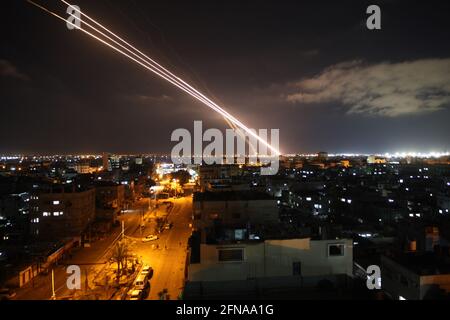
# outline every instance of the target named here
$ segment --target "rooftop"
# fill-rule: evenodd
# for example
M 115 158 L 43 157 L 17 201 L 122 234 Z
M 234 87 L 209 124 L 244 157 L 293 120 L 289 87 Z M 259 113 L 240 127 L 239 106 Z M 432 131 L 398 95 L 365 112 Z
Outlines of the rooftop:
M 260 200 L 275 200 L 272 196 L 266 193 L 257 191 L 250 191 L 246 190 L 244 191 L 235 191 L 213 192 L 198 192 L 194 193 L 194 201 L 239 201 Z
M 412 271 L 421 276 L 434 275 L 446 274 L 450 274 L 450 258 L 448 252 L 448 247 L 446 252 L 441 253 L 431 252 L 422 254 L 414 253 L 408 253 L 389 258 L 398 263 L 404 267 Z

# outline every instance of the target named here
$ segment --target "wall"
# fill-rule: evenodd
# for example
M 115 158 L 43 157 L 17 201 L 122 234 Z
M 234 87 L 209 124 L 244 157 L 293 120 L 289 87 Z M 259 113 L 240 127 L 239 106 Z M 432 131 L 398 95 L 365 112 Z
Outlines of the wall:
M 254 278 L 293 276 L 293 262 L 301 262 L 301 275 L 305 277 L 338 274 L 344 274 L 351 275 L 353 260 L 351 240 L 340 240 L 332 241 L 328 240 L 312 241 L 308 239 L 292 239 L 288 240 L 268 240 L 264 242 L 245 243 L 226 245 L 218 245 L 200 244 L 200 263 L 189 265 L 189 281 L 215 281 L 244 280 Z M 244 248 L 244 260 L 240 262 L 219 262 L 218 249 Z M 345 245 L 344 256 L 328 257 L 328 245 L 334 243 L 341 243 Z
M 381 281 L 382 289 L 393 299 L 398 301 L 400 296 L 401 296 L 408 300 L 415 300 L 420 299 L 420 292 L 419 288 L 420 282 L 420 277 L 416 274 L 392 260 L 383 256 L 381 258 Z
M 83 233 L 90 223 L 94 222 L 95 214 L 95 190 L 92 189 L 81 192 L 42 193 L 37 195 L 38 199 L 32 200 L 30 215 L 31 219 L 39 218 L 39 223 L 32 223 L 32 227 L 31 231 L 33 235 L 43 239 L 53 240 L 66 237 L 79 236 Z M 55 212 L 63 212 L 63 215 L 55 216 L 52 214 Z M 49 212 L 51 216 L 44 216 L 43 212 Z M 59 201 L 59 205 L 54 205 L 52 201 Z
M 211 214 L 217 214 L 218 219 L 222 220 L 223 224 L 245 223 L 249 221 L 252 223 L 257 223 L 278 222 L 278 209 L 276 200 L 251 200 L 247 201 L 194 201 L 194 215 L 198 218 L 194 222 L 195 229 L 200 229 L 212 226 L 213 222 L 211 218 Z M 237 219 L 232 215 L 238 214 L 240 215 Z

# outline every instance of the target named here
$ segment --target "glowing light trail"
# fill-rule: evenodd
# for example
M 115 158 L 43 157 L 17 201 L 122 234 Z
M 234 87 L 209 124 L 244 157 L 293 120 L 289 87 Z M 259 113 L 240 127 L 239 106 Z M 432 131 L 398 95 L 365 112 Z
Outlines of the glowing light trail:
M 129 54 L 120 49 L 96 35 L 82 28 L 77 26 L 59 15 L 36 3 L 30 0 L 26 0 L 30 3 L 81 31 L 121 54 L 164 79 L 209 107 L 220 114 L 226 119 L 247 133 L 255 138 L 266 146 L 276 155 L 280 155 L 279 151 L 258 135 L 247 127 L 241 122 L 199 91 L 177 76 L 140 51 L 105 27 L 87 15 L 73 7 L 78 12 L 92 22 L 140 54 L 140 56 L 93 26 L 75 16 L 72 16 L 123 49 L 130 53 Z M 71 5 L 63 0 L 61 0 L 64 4 Z
M 231 128 L 236 130 L 237 126 L 256 137 L 271 149 L 275 154 L 279 155 L 279 151 L 273 148 L 264 140 L 253 134 L 247 127 L 242 124 L 239 126 L 239 121 L 229 114 L 222 108 L 196 89 L 182 79 L 172 73 L 147 55 L 101 24 L 75 7 L 71 7 L 77 12 L 119 40 L 135 51 L 136 52 L 131 51 L 91 25 L 84 21 L 82 22 L 87 25 L 92 29 L 104 36 L 137 57 L 142 61 L 142 56 L 149 65 L 182 85 L 190 91 L 202 102 L 219 113 L 221 112 L 214 108 L 219 108 L 221 111 L 227 113 L 222 115 Z M 256 155 L 258 153 L 252 143 L 249 140 L 249 146 Z M 59 0 L 70 7 L 72 5 L 64 0 Z M 245 138 L 243 132 L 237 131 L 239 135 Z M 141 57 L 135 53 L 135 52 L 140 53 Z M 231 116 L 236 120 L 232 121 Z M 75 18 L 81 22 L 81 19 Z

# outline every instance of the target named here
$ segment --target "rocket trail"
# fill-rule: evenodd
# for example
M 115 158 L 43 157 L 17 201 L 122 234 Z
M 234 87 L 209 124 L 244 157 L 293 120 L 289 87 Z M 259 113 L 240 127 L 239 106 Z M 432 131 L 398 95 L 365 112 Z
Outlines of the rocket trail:
M 99 27 L 107 32 L 130 48 L 131 48 L 136 52 L 130 50 L 99 30 L 83 20 L 83 23 L 113 42 L 132 54 L 142 61 L 145 61 L 148 65 L 162 73 L 185 88 L 189 90 L 191 95 L 195 95 L 196 98 L 217 112 L 219 112 L 226 120 L 232 129 L 239 127 L 248 133 L 250 133 L 247 127 L 242 124 L 240 126 L 237 119 L 233 117 L 219 106 L 179 77 L 175 75 L 161 65 L 116 34 L 114 33 L 80 10 L 74 8 L 79 14 L 85 17 Z M 251 134 L 256 137 L 271 149 L 275 154 L 279 155 L 279 152 L 257 136 Z M 257 153 L 254 146 L 249 141 L 249 145 L 256 155 Z M 69 6 L 71 5 L 65 0 L 59 0 Z M 138 56 L 135 52 L 140 53 Z M 238 134 L 243 134 L 238 131 Z M 220 110 L 216 110 L 217 107 Z
M 36 3 L 31 0 L 26 0 L 32 4 L 53 16 L 69 24 L 112 49 L 128 58 L 148 70 L 154 73 L 212 109 L 221 115 L 227 120 L 247 133 L 255 138 L 266 146 L 276 155 L 280 155 L 279 151 L 262 138 L 225 110 L 189 84 L 165 68 L 130 44 L 96 21 L 92 18 L 75 8 L 75 10 L 99 27 L 123 43 L 123 45 L 106 34 L 85 21 L 73 15 L 73 17 L 89 27 L 93 30 L 114 43 L 112 44 L 89 31 L 77 26 L 59 15 Z M 65 5 L 71 6 L 68 2 L 61 0 Z M 115 45 L 119 46 L 120 48 L 116 47 Z M 130 50 L 129 48 L 133 49 L 134 51 Z
M 185 82 L 181 80 L 159 64 L 130 44 L 98 23 L 90 17 L 79 10 L 74 8 L 79 13 L 87 18 L 95 24 L 112 35 L 117 39 L 123 42 L 126 46 L 123 45 L 118 42 L 93 26 L 87 22 L 82 20 L 75 17 L 74 18 L 86 25 L 125 50 L 152 68 L 163 74 L 179 84 L 189 91 L 191 95 L 194 95 L 204 103 L 208 105 L 210 102 L 204 98 L 195 89 Z M 237 126 L 224 116 L 225 121 L 232 129 L 236 130 Z M 256 155 L 258 153 L 252 143 L 249 140 L 249 146 Z M 240 131 L 236 132 L 245 139 L 245 135 Z M 64 4 L 70 5 L 65 0 L 61 0 Z M 130 50 L 127 46 L 133 49 L 134 50 Z
M 199 99 L 203 103 L 207 104 L 208 102 L 201 97 L 197 95 L 193 91 L 179 83 L 177 79 L 165 73 L 160 73 L 159 69 L 138 55 L 109 37 L 88 23 L 74 17 L 81 22 L 107 38 L 115 43 L 138 58 L 141 62 L 147 65 L 143 67 L 145 67 L 171 83 L 176 82 L 176 86 L 180 85 L 184 88 L 179 88 L 183 90 L 188 90 L 190 95 L 195 95 L 195 98 Z M 136 62 L 142 64 L 115 47 L 107 43 L 103 40 L 91 33 L 81 28 L 79 29 L 95 39 L 101 42 L 122 54 Z M 75 27 L 75 24 L 68 22 L 62 17 L 54 12 L 51 11 L 42 6 L 37 4 L 30 0 L 26 0 L 29 2 L 43 10 L 48 13 L 66 22 Z

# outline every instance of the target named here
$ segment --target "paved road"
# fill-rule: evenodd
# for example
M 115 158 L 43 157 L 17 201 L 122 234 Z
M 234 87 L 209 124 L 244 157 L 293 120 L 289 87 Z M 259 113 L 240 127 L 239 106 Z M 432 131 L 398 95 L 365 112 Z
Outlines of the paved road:
M 151 281 L 151 286 L 150 293 L 147 299 L 159 299 L 158 293 L 164 289 L 168 289 L 168 295 L 170 299 L 177 299 L 184 287 L 187 250 L 188 239 L 192 231 L 189 225 L 192 221 L 192 197 L 186 197 L 177 199 L 169 199 L 174 205 L 167 219 L 173 223 L 173 227 L 169 230 L 165 230 L 157 241 L 147 243 L 137 242 L 133 248 L 133 252 L 142 258 L 143 262 L 151 266 L 154 270 L 154 275 Z M 153 249 L 152 246 L 158 244 L 159 249 Z
M 60 266 L 54 266 L 55 282 L 55 292 L 57 298 L 70 297 L 74 292 L 68 289 L 66 285 L 67 276 L 66 269 L 66 265 L 80 265 L 83 280 L 82 286 L 84 286 L 84 282 L 86 270 L 90 275 L 101 268 L 108 258 L 108 253 L 111 248 L 114 241 L 120 237 L 121 228 L 115 228 L 106 238 L 97 241 L 92 244 L 90 248 L 80 248 L 73 252 L 72 258 L 62 261 Z M 51 277 L 51 272 L 47 275 L 40 275 L 35 278 L 34 284 L 30 283 L 17 291 L 17 299 L 24 300 L 44 300 L 51 299 L 52 294 Z M 141 220 L 142 211 L 148 207 L 147 198 L 134 204 L 129 211 L 121 216 L 125 223 L 125 235 L 135 234 L 139 227 Z

